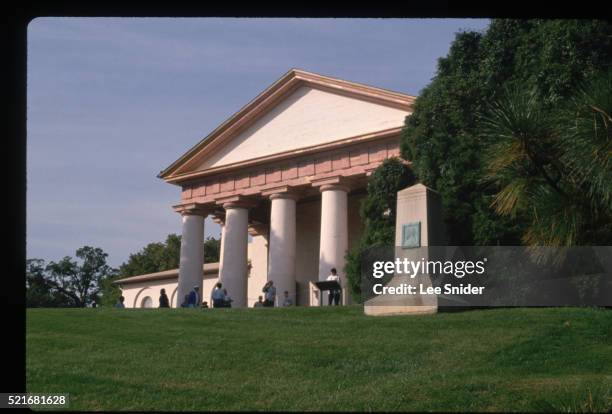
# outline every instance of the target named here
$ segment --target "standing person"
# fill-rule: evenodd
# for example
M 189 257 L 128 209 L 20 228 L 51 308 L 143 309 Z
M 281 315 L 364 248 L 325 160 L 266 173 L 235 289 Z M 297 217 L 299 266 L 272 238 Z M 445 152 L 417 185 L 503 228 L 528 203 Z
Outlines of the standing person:
M 169 308 L 169 300 L 165 292 L 165 289 L 161 289 L 160 291 L 159 304 L 159 308 Z
M 194 286 L 193 290 L 189 293 L 188 306 L 188 307 L 193 308 L 199 308 L 200 306 L 200 301 L 199 288 L 198 286 Z
M 217 283 L 215 288 L 212 294 L 213 307 L 216 308 L 224 307 L 225 303 L 225 294 L 223 289 L 222 288 L 222 283 Z
M 124 296 L 120 296 L 117 302 L 114 306 L 117 308 L 125 308 L 124 301 L 125 300 Z
M 328 303 L 328 305 L 331 306 L 333 301 L 336 306 L 339 305 L 340 297 L 340 291 L 339 289 L 329 290 Z M 335 281 L 339 283 L 340 283 L 340 281 L 336 268 L 332 268 L 331 270 L 331 274 L 327 277 L 326 281 Z
M 262 290 L 265 294 L 265 297 L 264 306 L 269 307 L 274 307 L 276 295 L 276 287 L 274 287 L 273 282 L 274 281 L 268 281 L 264 286 Z
M 291 306 L 293 305 L 293 301 L 292 300 L 289 296 L 289 292 L 288 291 L 284 291 L 284 300 L 282 306 L 285 307 Z

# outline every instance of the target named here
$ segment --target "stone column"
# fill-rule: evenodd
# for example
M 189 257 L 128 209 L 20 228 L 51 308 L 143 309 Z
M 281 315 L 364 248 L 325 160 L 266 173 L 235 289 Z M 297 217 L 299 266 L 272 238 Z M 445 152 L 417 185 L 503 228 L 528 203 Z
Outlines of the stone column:
M 277 291 L 277 305 L 281 305 L 284 297 L 284 291 L 288 291 L 293 303 L 296 304 L 296 273 L 295 269 L 296 249 L 296 202 L 297 198 L 296 194 L 288 191 L 270 192 L 269 194 L 271 201 L 270 226 L 269 233 L 269 256 L 267 280 L 272 280 Z
M 221 226 L 220 245 L 220 253 L 219 258 L 220 264 L 223 260 L 223 252 L 225 248 L 224 246 L 225 242 L 225 223 L 221 223 L 220 226 Z
M 227 291 L 229 295 L 233 300 L 232 307 L 247 307 L 248 273 L 247 263 L 248 237 L 248 212 L 249 204 L 234 201 L 222 203 L 226 212 L 221 255 L 219 280 Z
M 219 265 L 218 275 L 222 274 L 221 273 L 221 265 L 223 261 L 223 252 L 225 249 L 224 245 L 225 241 L 225 228 L 224 217 L 217 214 L 214 219 L 214 222 L 218 224 L 221 228 L 220 240 Z M 212 306 L 212 292 L 214 291 L 214 287 L 210 292 L 206 292 L 209 298 L 209 306 Z
M 185 208 L 181 206 L 176 209 L 182 214 L 182 230 L 179 273 L 176 302 L 178 308 L 183 302 L 184 298 L 195 286 L 199 286 L 200 298 L 202 298 L 203 275 L 204 253 L 203 249 L 204 233 L 204 222 L 207 212 L 196 208 Z
M 320 240 L 319 269 L 319 280 L 325 280 L 330 273 L 331 268 L 336 268 L 343 290 L 343 300 L 346 295 L 346 276 L 344 272 L 345 260 L 345 255 L 348 248 L 348 225 L 347 202 L 347 195 L 349 191 L 349 186 L 342 184 L 339 180 L 335 183 L 320 185 L 321 197 L 321 217 Z

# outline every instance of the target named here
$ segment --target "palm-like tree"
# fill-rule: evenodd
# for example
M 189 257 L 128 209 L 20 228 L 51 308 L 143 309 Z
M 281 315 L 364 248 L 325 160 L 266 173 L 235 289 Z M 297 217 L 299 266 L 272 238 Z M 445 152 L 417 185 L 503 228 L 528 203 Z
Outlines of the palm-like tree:
M 487 114 L 482 119 L 484 138 L 489 143 L 488 164 L 485 179 L 499 189 L 491 204 L 498 214 L 527 221 L 527 228 L 523 236 L 523 243 L 531 245 L 563 246 L 609 244 L 612 240 L 612 167 L 611 162 L 612 144 L 612 71 L 580 86 L 573 97 L 557 108 L 546 108 L 533 92 L 508 90 L 503 98 L 492 104 Z

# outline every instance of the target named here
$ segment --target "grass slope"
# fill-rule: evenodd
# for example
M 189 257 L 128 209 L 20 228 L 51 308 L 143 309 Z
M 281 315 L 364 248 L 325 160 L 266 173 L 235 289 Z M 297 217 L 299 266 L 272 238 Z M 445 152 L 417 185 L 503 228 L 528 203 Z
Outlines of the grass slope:
M 70 392 L 71 410 L 370 410 L 507 411 L 602 411 L 612 408 L 612 311 L 597 309 L 496 309 L 422 316 L 366 317 L 359 306 L 334 308 L 167 310 L 69 309 L 33 309 L 27 311 L 27 391 L 35 393 Z

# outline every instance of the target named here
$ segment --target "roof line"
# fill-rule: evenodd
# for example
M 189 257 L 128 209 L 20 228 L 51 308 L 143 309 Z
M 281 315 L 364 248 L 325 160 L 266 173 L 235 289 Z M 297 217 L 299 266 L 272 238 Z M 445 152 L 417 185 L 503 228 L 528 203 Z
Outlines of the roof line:
M 267 93 L 295 70 L 291 69 L 275 82 L 266 88 L 250 101 L 233 114 L 216 128 L 194 145 L 184 154 L 163 170 L 157 175 L 157 178 L 163 178 L 167 173 L 170 170 L 185 159 L 192 155 L 203 143 L 220 131 L 249 107 L 255 104 L 255 102 L 261 99 Z
M 318 79 L 332 81 L 358 88 L 364 88 L 371 91 L 375 91 L 386 95 L 390 95 L 389 99 L 401 100 L 405 100 L 406 104 L 414 102 L 414 96 L 401 93 L 360 83 L 348 81 L 303 70 L 302 69 L 292 68 L 276 81 L 260 93 L 192 147 L 185 153 L 157 175 L 157 178 L 164 179 L 174 171 L 179 166 L 189 159 L 196 155 L 212 138 L 221 133 L 244 115 L 251 109 L 288 83 L 294 79 L 306 82 Z
M 118 279 L 113 281 L 112 284 L 116 284 L 133 283 L 143 281 L 162 279 L 171 278 L 177 277 L 179 272 L 178 268 L 138 275 L 129 276 L 124 278 Z M 203 274 L 212 273 L 218 272 L 219 268 L 219 262 L 214 262 L 210 263 L 205 263 L 202 268 Z

